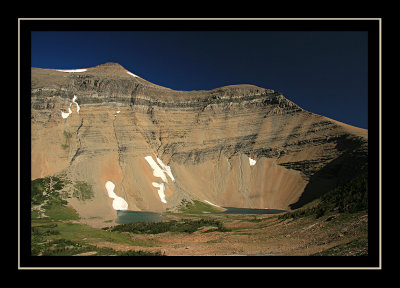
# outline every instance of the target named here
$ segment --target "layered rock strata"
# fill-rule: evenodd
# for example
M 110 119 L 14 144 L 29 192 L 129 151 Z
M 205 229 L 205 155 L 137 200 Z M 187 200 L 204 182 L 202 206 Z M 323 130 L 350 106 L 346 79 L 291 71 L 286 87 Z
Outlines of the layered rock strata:
M 32 128 L 32 179 L 64 171 L 71 179 L 88 182 L 93 186 L 95 196 L 93 200 L 82 203 L 71 201 L 82 217 L 109 217 L 113 214 L 112 201 L 108 196 L 105 186 L 108 180 L 115 184 L 114 193 L 126 201 L 130 210 L 162 211 L 176 207 L 183 199 L 207 201 L 221 206 L 259 208 L 288 209 L 302 205 L 366 168 L 368 152 L 368 131 L 341 123 L 304 110 L 274 90 L 261 88 L 253 85 L 232 85 L 206 91 L 178 91 L 156 85 L 145 80 L 115 63 L 108 63 L 94 67 L 72 71 L 32 68 Z M 150 157 L 158 165 L 165 177 L 156 174 L 149 162 Z M 69 113 L 68 117 L 63 118 L 61 113 Z

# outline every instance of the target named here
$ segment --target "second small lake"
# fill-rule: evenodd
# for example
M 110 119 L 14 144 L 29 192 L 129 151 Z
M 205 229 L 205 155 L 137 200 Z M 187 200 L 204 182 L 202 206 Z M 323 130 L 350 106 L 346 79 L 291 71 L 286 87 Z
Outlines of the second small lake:
M 136 211 L 119 210 L 117 213 L 117 217 L 116 224 L 126 224 L 134 222 L 158 222 L 166 219 L 161 213 L 142 211 Z M 214 214 L 277 214 L 287 212 L 283 210 L 269 209 L 258 209 L 246 208 L 226 207 L 222 207 L 228 210 L 222 212 L 218 212 Z
M 222 207 L 228 210 L 219 213 L 226 214 L 277 214 L 281 213 L 286 212 L 285 210 L 269 209 L 260 209 L 246 208 L 226 207 Z
M 116 222 L 119 224 L 125 224 L 135 222 L 158 222 L 163 220 L 163 216 L 159 213 L 154 212 L 136 211 L 117 211 L 117 218 Z

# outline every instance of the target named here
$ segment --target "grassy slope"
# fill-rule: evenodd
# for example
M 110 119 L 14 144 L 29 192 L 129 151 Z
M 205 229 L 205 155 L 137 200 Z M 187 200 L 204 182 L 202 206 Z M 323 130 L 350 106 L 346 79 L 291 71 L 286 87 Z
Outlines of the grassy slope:
M 339 186 L 322 196 L 320 198 L 309 203 L 302 208 L 296 210 L 279 216 L 279 219 L 285 220 L 292 219 L 293 221 L 306 217 L 310 217 L 318 219 L 324 216 L 328 216 L 327 219 L 335 217 L 338 215 L 349 216 L 364 212 L 368 215 L 368 176 L 364 174 L 351 180 L 344 184 Z M 368 238 L 362 235 L 358 238 L 347 243 L 336 246 L 314 255 L 317 256 L 345 256 L 349 255 L 360 256 L 364 256 L 368 255 Z
M 69 196 L 62 191 L 68 182 L 60 178 L 56 177 L 47 177 L 37 179 L 32 181 L 31 188 L 32 209 L 31 234 L 32 255 L 74 255 L 86 252 L 97 252 L 93 255 L 128 255 L 132 256 L 137 255 L 159 255 L 159 253 L 146 253 L 139 251 L 129 251 L 122 253 L 109 248 L 100 248 L 95 245 L 101 242 L 109 242 L 117 244 L 126 244 L 134 246 L 138 246 L 149 247 L 154 246 L 154 242 L 132 240 L 130 236 L 122 233 L 106 231 L 78 223 L 74 220 L 79 220 L 79 214 L 64 200 Z M 82 182 L 74 184 L 73 194 L 82 199 L 90 199 L 91 191 L 89 186 Z M 44 217 L 39 211 L 44 211 Z M 41 210 L 37 209 L 41 206 Z
M 206 216 L 197 215 L 201 220 L 194 220 L 182 219 L 182 217 L 205 213 L 213 220 L 213 213 L 221 212 L 214 207 L 199 201 L 182 205 L 179 214 L 178 221 L 170 221 L 160 224 L 149 224 L 145 223 L 128 225 L 119 225 L 111 229 L 104 230 L 77 223 L 73 220 L 79 219 L 75 211 L 66 205 L 59 193 L 47 190 L 47 194 L 43 193 L 49 185 L 49 180 L 39 180 L 32 184 L 32 198 L 36 205 L 42 204 L 47 200 L 45 207 L 47 218 L 32 218 L 32 255 L 73 255 L 90 252 L 94 255 L 162 255 L 158 253 L 146 253 L 139 251 L 119 252 L 110 248 L 101 248 L 95 244 L 107 242 L 117 244 L 123 244 L 131 246 L 152 247 L 161 245 L 157 241 L 144 238 L 140 240 L 133 240 L 129 233 L 150 234 L 162 233 L 167 231 L 178 233 L 192 233 L 204 226 L 214 226 L 215 228 L 209 231 L 225 232 L 230 230 L 224 229 L 224 224 L 231 219 L 229 215 L 219 215 L 218 220 L 207 221 L 201 218 Z M 312 202 L 300 209 L 274 217 L 279 225 L 283 220 L 289 224 L 294 221 L 305 219 L 311 223 L 321 222 L 325 225 L 337 225 L 337 231 L 344 228 L 343 223 L 361 211 L 367 214 L 368 178 L 360 177 L 333 190 L 317 200 Z M 313 255 L 368 255 L 368 238 L 363 231 L 357 238 Z M 254 216 L 254 221 L 250 217 L 247 222 L 251 222 L 263 224 L 263 220 L 258 219 Z M 60 180 L 57 185 L 52 185 L 60 190 L 63 186 Z M 285 233 L 282 229 L 278 229 L 276 235 L 271 237 L 279 236 L 281 232 Z M 330 221 L 326 220 L 332 215 L 337 217 Z M 238 228 L 240 233 L 244 232 L 242 228 Z M 301 230 L 291 231 L 295 233 Z
M 179 212 L 186 213 L 191 213 L 195 214 L 200 213 L 216 213 L 220 212 L 225 209 L 218 208 L 200 201 L 194 200 L 193 199 L 193 203 L 187 202 L 182 202 L 181 206 L 179 208 Z

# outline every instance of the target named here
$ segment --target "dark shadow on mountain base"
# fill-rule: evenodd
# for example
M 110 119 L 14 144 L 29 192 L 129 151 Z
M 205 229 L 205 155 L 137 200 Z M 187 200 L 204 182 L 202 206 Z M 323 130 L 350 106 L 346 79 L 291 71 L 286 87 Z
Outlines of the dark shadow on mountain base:
M 363 173 L 368 172 L 368 150 L 365 145 L 359 145 L 355 149 L 354 142 L 352 146 L 339 157 L 329 163 L 310 177 L 309 182 L 305 188 L 303 193 L 297 202 L 289 205 L 290 209 L 297 209 L 318 198 L 336 187 L 345 183 Z M 338 147 L 342 148 L 345 143 L 338 143 Z

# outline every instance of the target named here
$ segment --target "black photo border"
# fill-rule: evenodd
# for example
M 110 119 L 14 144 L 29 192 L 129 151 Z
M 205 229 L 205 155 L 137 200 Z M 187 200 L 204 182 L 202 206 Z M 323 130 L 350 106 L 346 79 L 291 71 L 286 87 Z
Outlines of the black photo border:
M 191 269 L 380 269 L 382 248 L 381 237 L 381 135 L 381 31 L 382 19 L 378 18 L 326 19 L 305 18 L 301 19 L 246 19 L 240 18 L 234 19 L 216 18 L 204 19 L 181 19 L 161 18 L 153 19 L 89 18 L 83 19 L 65 18 L 18 18 L 18 67 L 19 120 L 19 152 L 18 231 L 18 269 Z M 31 141 L 30 121 L 31 109 L 30 101 L 31 69 L 31 31 L 200 31 L 368 31 L 368 118 L 369 164 L 369 233 L 368 256 L 351 257 L 327 256 L 260 256 L 231 257 L 227 256 L 203 256 L 181 257 L 176 256 L 122 257 L 71 257 L 65 256 L 39 257 L 30 255 L 30 191 Z

